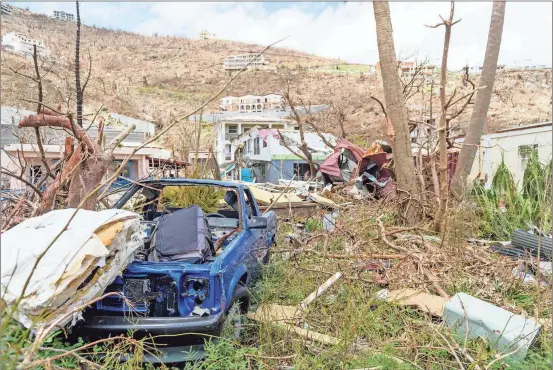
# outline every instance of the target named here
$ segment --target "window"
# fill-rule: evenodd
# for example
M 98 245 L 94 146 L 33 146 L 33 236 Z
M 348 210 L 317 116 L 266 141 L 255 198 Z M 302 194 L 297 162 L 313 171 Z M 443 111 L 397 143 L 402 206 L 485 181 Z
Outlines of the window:
M 2 190 L 11 188 L 10 187 L 10 177 L 5 175 L 2 175 L 1 178 L 1 186 Z
M 225 156 L 225 160 L 231 160 L 231 145 L 226 143 L 224 151 Z
M 267 145 L 267 141 L 265 139 L 263 142 L 263 148 L 265 148 L 269 145 Z
M 257 211 L 254 204 L 255 203 L 250 200 L 254 198 L 253 197 L 250 191 L 251 190 L 245 189 L 244 191 L 245 195 L 245 199 L 247 208 L 247 212 L 248 216 L 257 216 Z
M 131 174 L 131 161 L 128 161 L 123 169 L 119 175 L 120 177 L 124 177 L 130 179 L 132 179 Z M 122 160 L 113 160 L 114 170 L 117 170 L 120 166 L 122 164 Z
M 518 151 L 520 162 L 520 168 L 521 172 L 525 170 L 528 162 L 531 157 L 533 154 L 537 156 L 538 152 L 538 147 L 537 143 L 532 145 L 522 145 L 518 147 Z
M 296 180 L 301 180 L 305 178 L 306 173 L 308 173 L 310 169 L 309 164 L 305 163 L 294 163 L 293 166 L 294 173 L 296 176 Z
M 238 126 L 236 125 L 229 125 L 228 127 L 228 131 L 226 131 L 230 134 L 234 134 L 238 133 Z
M 260 138 L 258 137 L 257 136 L 254 140 L 254 155 L 259 155 L 260 153 Z
M 243 129 L 243 133 L 246 133 L 252 129 L 248 127 L 244 127 Z
M 30 166 L 30 179 L 31 183 L 36 184 L 40 179 L 42 175 L 42 167 L 39 165 L 32 165 L 34 166 Z

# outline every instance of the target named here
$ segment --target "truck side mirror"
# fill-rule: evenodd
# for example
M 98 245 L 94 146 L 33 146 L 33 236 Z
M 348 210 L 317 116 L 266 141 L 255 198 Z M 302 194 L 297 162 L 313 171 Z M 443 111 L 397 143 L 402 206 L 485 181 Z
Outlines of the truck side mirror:
M 248 219 L 248 228 L 251 229 L 263 229 L 267 228 L 267 218 L 259 216 L 253 216 L 249 218 Z

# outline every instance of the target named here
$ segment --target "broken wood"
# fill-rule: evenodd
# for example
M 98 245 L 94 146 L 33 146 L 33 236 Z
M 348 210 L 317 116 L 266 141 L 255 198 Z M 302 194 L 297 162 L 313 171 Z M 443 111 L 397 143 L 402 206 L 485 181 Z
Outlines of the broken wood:
M 322 284 L 319 287 L 300 303 L 300 307 L 304 309 L 315 299 L 318 297 L 331 286 L 339 279 L 341 278 L 342 274 L 341 272 L 338 272 Z
M 417 308 L 422 311 L 437 317 L 442 317 L 444 309 L 448 299 L 412 289 L 402 289 L 391 291 L 384 290 L 377 293 L 377 297 L 391 303 L 397 304 L 403 306 L 412 306 Z

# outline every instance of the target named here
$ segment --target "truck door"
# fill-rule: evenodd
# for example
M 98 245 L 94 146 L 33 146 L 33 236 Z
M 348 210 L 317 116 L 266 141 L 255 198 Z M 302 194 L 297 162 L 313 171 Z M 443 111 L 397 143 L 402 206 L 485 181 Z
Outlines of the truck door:
M 248 252 L 247 261 L 248 268 L 252 273 L 259 274 L 263 258 L 267 252 L 267 229 L 249 229 L 251 240 L 251 248 Z M 246 214 L 248 219 L 252 216 L 258 216 L 260 215 L 258 207 L 252 194 L 249 189 L 244 189 L 245 200 L 246 204 Z

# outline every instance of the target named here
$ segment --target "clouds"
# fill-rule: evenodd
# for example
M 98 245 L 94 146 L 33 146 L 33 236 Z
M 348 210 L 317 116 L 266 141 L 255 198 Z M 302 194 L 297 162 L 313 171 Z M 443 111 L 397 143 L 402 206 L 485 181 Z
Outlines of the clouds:
M 157 3 L 151 7 L 153 18 L 138 25 L 133 30 L 143 33 L 177 34 L 195 38 L 201 29 L 207 29 L 221 38 L 266 45 L 286 36 L 291 37 L 279 45 L 293 48 L 323 56 L 339 58 L 352 62 L 375 63 L 378 59 L 372 4 L 363 2 L 347 2 L 349 3 L 317 4 L 317 12 L 313 11 L 311 4 L 301 3 L 289 3 L 284 7 L 270 12 L 266 11 L 262 3 Z M 508 2 L 507 7 L 500 62 L 508 64 L 529 58 L 535 63 L 551 65 L 551 3 L 520 3 Z M 424 26 L 439 23 L 439 13 L 446 18 L 449 13 L 449 3 L 404 3 L 394 2 L 390 4 L 397 52 L 406 56 L 418 53 L 420 57 L 427 56 L 436 63 L 440 61 L 443 42 L 443 28 L 433 29 Z M 450 53 L 450 67 L 461 68 L 464 64 L 477 65 L 483 63 L 492 4 L 479 2 L 475 3 L 464 2 L 456 4 L 456 19 L 463 18 L 453 29 Z
M 375 63 L 378 59 L 374 18 L 372 4 L 367 2 L 327 3 L 266 3 L 256 2 L 234 3 L 226 2 L 92 3 L 82 2 L 83 17 L 88 23 L 130 30 L 145 34 L 175 35 L 196 38 L 202 28 L 216 34 L 217 38 L 267 45 L 288 36 L 280 45 L 327 57 L 340 58 L 350 62 Z M 505 64 L 520 63 L 530 59 L 533 63 L 552 65 L 552 3 L 509 2 L 506 7 L 506 14 L 499 63 Z M 448 17 L 450 2 L 390 2 L 396 50 L 398 54 L 408 56 L 418 52 L 419 57 L 429 56 L 433 63 L 439 64 L 442 52 L 444 32 L 443 27 L 435 29 L 427 28 L 424 24 L 435 24 L 440 21 L 438 14 Z M 449 60 L 451 69 L 460 69 L 464 64 L 481 65 L 484 57 L 492 6 L 492 2 L 458 2 L 455 6 L 455 19 L 462 18 L 461 22 L 453 27 Z M 74 3 L 41 3 L 35 6 L 46 8 L 74 11 Z M 35 5 L 31 3 L 31 11 Z

